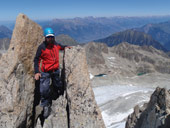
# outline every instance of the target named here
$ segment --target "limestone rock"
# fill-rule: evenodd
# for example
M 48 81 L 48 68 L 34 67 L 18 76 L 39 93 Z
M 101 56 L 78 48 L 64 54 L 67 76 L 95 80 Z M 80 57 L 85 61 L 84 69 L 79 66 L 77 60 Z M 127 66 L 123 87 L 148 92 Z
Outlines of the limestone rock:
M 170 89 L 168 92 L 166 89 L 162 88 L 157 88 L 154 93 L 153 93 L 149 102 L 147 105 L 143 106 L 144 107 L 140 109 L 137 107 L 135 107 L 134 111 L 135 112 L 128 116 L 128 118 L 126 124 L 126 128 L 169 128 L 170 126 L 169 121 L 170 123 Z
M 3 55 L 0 61 L 0 104 L 0 127 L 3 128 L 31 127 L 32 118 L 32 114 L 34 95 L 34 91 L 35 85 L 33 77 L 33 58 L 34 58 L 37 47 L 40 42 L 42 42 L 43 37 L 43 33 L 41 27 L 32 21 L 28 19 L 28 17 L 22 14 L 20 14 L 17 18 L 10 45 L 8 50 L 6 54 Z

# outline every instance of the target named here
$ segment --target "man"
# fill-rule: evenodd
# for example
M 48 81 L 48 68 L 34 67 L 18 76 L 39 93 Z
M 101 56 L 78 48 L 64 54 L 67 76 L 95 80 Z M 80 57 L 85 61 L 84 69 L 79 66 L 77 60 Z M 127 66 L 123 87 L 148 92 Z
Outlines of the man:
M 34 59 L 35 80 L 39 80 L 40 78 L 40 88 L 41 102 L 40 106 L 42 106 L 44 111 L 43 115 L 45 119 L 46 118 L 49 116 L 50 110 L 50 80 L 52 80 L 52 85 L 53 85 L 55 89 L 60 89 L 62 88 L 62 84 L 59 77 L 60 72 L 59 69 L 59 50 L 63 50 L 67 47 L 61 45 L 56 42 L 55 41 L 54 33 L 52 29 L 50 28 L 46 28 L 44 31 L 45 41 L 38 47 L 35 58 Z

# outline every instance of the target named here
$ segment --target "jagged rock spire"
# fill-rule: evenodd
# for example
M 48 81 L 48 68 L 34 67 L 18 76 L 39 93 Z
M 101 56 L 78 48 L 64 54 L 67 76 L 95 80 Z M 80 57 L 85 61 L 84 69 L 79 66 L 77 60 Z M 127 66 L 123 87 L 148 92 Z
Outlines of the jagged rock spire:
M 142 107 L 137 106 L 134 108 L 134 112 L 130 115 L 128 117 L 126 124 L 126 128 L 169 128 L 170 126 L 170 90 L 166 90 L 165 88 L 159 88 L 158 86 L 152 95 L 148 104 L 144 104 L 144 106 Z
M 33 76 L 33 60 L 37 47 L 40 42 L 42 42 L 43 37 L 43 33 L 41 27 L 37 24 L 29 19 L 26 15 L 22 14 L 19 14 L 16 20 L 16 22 L 11 41 L 10 46 L 7 53 L 3 55 L 0 61 L 0 104 L 0 126 L 1 128 L 5 128 L 30 127 L 31 123 L 31 119 L 33 106 L 34 94 L 34 90 L 35 86 Z

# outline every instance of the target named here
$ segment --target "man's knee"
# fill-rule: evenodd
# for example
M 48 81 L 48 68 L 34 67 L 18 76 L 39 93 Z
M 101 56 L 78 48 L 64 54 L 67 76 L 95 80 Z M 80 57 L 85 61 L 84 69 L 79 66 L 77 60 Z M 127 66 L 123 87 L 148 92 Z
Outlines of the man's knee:
M 41 97 L 42 96 L 48 97 L 48 96 L 50 92 L 50 88 L 40 88 Z

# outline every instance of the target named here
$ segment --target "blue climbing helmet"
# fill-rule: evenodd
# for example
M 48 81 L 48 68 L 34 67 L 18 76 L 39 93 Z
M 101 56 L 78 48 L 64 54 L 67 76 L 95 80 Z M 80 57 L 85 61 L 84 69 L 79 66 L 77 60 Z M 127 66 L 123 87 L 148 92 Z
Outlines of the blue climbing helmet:
M 54 36 L 54 30 L 53 32 L 52 28 L 46 28 L 44 31 L 44 36 L 46 37 L 50 36 Z

